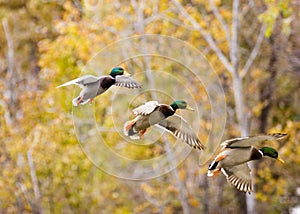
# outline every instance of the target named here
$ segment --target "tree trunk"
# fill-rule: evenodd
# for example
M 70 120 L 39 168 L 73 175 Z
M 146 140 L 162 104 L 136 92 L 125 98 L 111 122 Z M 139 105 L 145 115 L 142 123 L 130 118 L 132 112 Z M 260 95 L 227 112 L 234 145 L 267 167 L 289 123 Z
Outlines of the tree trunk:
M 247 136 L 249 133 L 249 125 L 248 127 L 249 120 L 249 116 L 247 112 L 246 111 L 244 100 L 242 84 L 242 80 L 239 75 L 235 74 L 236 72 L 233 75 L 233 82 L 232 87 L 233 85 L 233 91 L 235 103 L 235 110 L 239 127 L 240 132 L 241 136 Z
M 248 125 L 249 121 L 244 102 L 244 99 L 242 87 L 242 80 L 239 75 L 235 72 L 234 71 L 233 78 L 233 90 L 235 101 L 235 110 L 238 122 L 240 132 L 241 136 L 246 136 L 249 134 L 249 130 Z M 236 198 L 238 202 L 238 205 L 239 209 L 238 213 L 243 213 L 254 214 L 255 212 L 255 198 L 254 193 L 245 196 L 245 193 L 240 192 L 236 190 L 235 193 Z M 254 171 L 252 165 L 249 165 L 252 171 L 252 176 Z

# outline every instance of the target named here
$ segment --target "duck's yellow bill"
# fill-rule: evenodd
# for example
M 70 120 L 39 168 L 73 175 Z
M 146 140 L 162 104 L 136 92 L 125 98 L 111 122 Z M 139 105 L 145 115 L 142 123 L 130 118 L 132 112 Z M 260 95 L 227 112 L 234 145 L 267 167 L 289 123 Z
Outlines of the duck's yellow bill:
M 283 161 L 278 155 L 277 160 L 283 163 L 285 163 L 284 159 Z
M 126 76 L 131 76 L 130 72 L 129 74 L 125 69 L 123 75 Z
M 191 106 L 187 105 L 186 108 L 186 109 L 191 111 L 195 111 Z

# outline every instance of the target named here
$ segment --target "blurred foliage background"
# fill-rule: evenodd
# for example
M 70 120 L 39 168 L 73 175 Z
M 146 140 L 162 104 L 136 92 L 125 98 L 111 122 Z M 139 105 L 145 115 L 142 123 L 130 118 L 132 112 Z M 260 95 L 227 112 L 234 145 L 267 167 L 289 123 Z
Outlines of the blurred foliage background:
M 158 178 L 146 181 L 131 181 L 115 178 L 97 169 L 88 159 L 80 148 L 74 131 L 71 101 L 74 94 L 72 87 L 65 90 L 57 90 L 56 86 L 79 76 L 86 63 L 104 47 L 120 39 L 135 35 L 152 34 L 168 35 L 184 40 L 198 49 L 203 53 L 218 74 L 226 96 L 227 108 L 227 121 L 223 139 L 242 135 L 269 132 L 285 132 L 290 135 L 288 141 L 276 147 L 287 164 L 282 165 L 272 160 L 267 159 L 256 164 L 254 180 L 256 190 L 254 210 L 258 213 L 289 213 L 292 207 L 299 205 L 299 196 L 296 189 L 300 187 L 300 89 L 300 3 L 296 0 L 223 1 L 219 0 L 170 0 L 132 1 L 106 0 L 0 0 L 0 15 L 1 19 L 0 36 L 0 167 L 0 213 L 221 213 L 247 213 L 244 201 L 244 195 L 237 192 L 228 184 L 223 176 L 207 180 L 206 172 L 207 166 L 198 166 L 199 153 L 195 151 L 175 170 Z M 104 103 L 109 105 L 111 92 L 106 92 L 97 103 L 98 120 L 109 126 L 114 126 L 110 121 L 103 121 L 107 113 Z M 139 150 L 132 151 L 131 155 L 137 158 L 146 157 L 161 153 L 163 149 L 159 146 L 155 146 L 141 154 Z M 154 69 L 156 65 L 143 62 L 126 65 L 128 70 L 146 70 L 148 65 Z M 107 138 L 112 145 L 119 144 L 120 136 L 107 134 Z M 195 96 L 201 103 L 201 97 L 197 97 L 198 90 L 203 91 L 200 86 L 194 90 Z M 200 120 L 201 126 L 209 130 L 210 126 L 205 124 L 205 120 Z M 165 70 L 171 73 L 174 68 L 165 66 Z M 202 140 L 206 138 L 200 130 L 199 135 Z

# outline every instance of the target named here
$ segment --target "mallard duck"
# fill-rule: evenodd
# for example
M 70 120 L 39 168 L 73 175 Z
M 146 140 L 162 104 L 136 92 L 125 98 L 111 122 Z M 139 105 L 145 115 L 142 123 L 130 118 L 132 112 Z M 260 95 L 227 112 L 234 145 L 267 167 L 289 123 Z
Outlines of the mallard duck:
M 193 110 L 185 101 L 181 100 L 176 100 L 170 105 L 164 104 L 160 104 L 156 101 L 150 101 L 132 110 L 137 117 L 131 121 L 127 121 L 124 125 L 124 134 L 132 139 L 141 139 L 148 128 L 153 125 L 160 127 L 165 129 L 176 137 L 180 139 L 188 144 L 192 147 L 197 149 L 204 150 L 205 146 L 201 142 L 193 131 L 190 125 L 180 116 L 175 113 L 177 109 L 182 109 Z
M 279 141 L 285 138 L 288 134 L 274 133 L 275 134 L 261 135 L 250 137 L 244 137 L 227 140 L 221 143 L 222 148 L 222 152 L 218 154 L 209 166 L 207 176 L 214 176 L 222 172 L 226 177 L 227 181 L 241 191 L 251 193 L 252 191 L 250 169 L 247 162 L 254 160 L 259 160 L 266 156 L 276 159 L 282 162 L 284 162 L 279 156 L 277 151 L 273 148 L 269 147 L 263 147 L 259 149 L 253 146 L 254 143 L 260 143 L 264 141 Z
M 85 75 L 76 79 L 67 82 L 57 87 L 58 88 L 65 86 L 71 85 L 72 84 L 79 85 L 82 89 L 79 96 L 75 98 L 74 98 L 72 102 L 74 106 L 83 105 L 90 101 L 91 102 L 93 102 L 94 98 L 99 95 L 103 93 L 107 90 L 113 85 L 118 86 L 130 88 L 138 88 L 142 86 L 137 82 L 137 81 L 130 77 L 130 73 L 129 75 L 122 67 L 116 67 L 111 70 L 110 75 L 97 77 L 92 75 Z

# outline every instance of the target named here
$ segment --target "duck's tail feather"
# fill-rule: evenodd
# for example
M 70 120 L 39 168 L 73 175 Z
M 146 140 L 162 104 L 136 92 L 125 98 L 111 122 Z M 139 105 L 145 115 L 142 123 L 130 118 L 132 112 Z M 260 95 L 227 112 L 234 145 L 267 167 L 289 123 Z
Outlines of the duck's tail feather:
M 137 140 L 135 139 L 140 139 L 140 136 L 138 131 L 137 133 L 134 129 L 134 126 L 135 122 L 133 121 L 129 121 L 125 122 L 123 129 L 124 135 L 130 137 L 132 139 Z
M 220 168 L 217 168 L 219 162 L 215 160 L 213 160 L 213 162 L 209 165 L 208 169 L 207 176 L 213 176 L 217 175 L 220 171 Z

